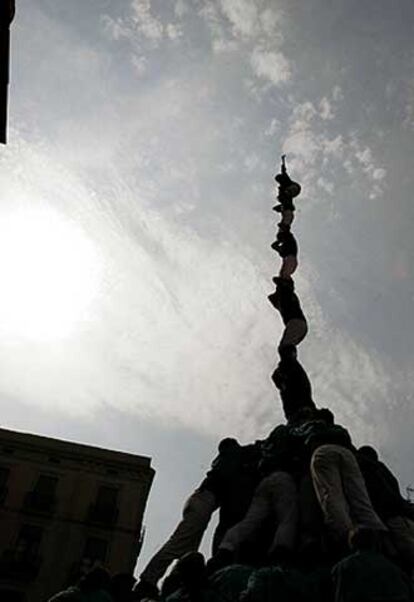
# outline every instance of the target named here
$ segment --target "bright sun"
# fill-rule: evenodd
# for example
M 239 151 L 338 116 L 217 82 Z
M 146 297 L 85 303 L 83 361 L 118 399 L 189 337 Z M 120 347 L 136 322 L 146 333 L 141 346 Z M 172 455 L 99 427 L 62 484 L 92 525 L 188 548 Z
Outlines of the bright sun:
M 76 225 L 52 210 L 27 210 L 12 213 L 0 219 L 0 334 L 4 335 L 41 340 L 57 339 L 70 335 L 79 321 L 86 317 L 87 311 L 98 291 L 100 275 L 100 258 L 97 248 Z

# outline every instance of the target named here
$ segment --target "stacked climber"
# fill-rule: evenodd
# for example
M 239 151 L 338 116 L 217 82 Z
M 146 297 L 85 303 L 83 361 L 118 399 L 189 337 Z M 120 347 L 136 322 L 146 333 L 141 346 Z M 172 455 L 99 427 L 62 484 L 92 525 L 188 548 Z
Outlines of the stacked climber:
M 284 325 L 284 331 L 278 347 L 278 351 L 280 358 L 279 364 L 272 376 L 272 380 L 279 390 L 286 419 L 290 421 L 301 408 L 308 407 L 314 409 L 315 405 L 312 399 L 310 382 L 305 371 L 297 359 L 297 347 L 304 339 L 308 331 L 307 322 L 301 307 L 299 299 L 295 291 L 294 282 L 292 277 L 298 266 L 298 244 L 291 230 L 294 219 L 295 207 L 292 200 L 302 192 L 299 184 L 291 180 L 286 170 L 285 155 L 282 155 L 281 172 L 274 177 L 278 185 L 278 203 L 273 209 L 281 214 L 276 240 L 270 245 L 280 256 L 283 261 L 278 275 L 273 278 L 277 290 L 267 298 L 280 314 Z
M 276 175 L 278 203 L 273 209 L 280 214 L 276 239 L 271 246 L 282 258 L 280 271 L 273 279 L 277 289 L 267 298 L 282 317 L 284 329 L 278 348 L 278 364 L 271 377 L 280 395 L 286 422 L 276 426 L 265 439 L 245 445 L 230 437 L 222 440 L 209 470 L 185 504 L 181 520 L 168 540 L 158 550 L 144 569 L 134 591 L 134 600 L 164 600 L 168 602 L 366 602 L 414 602 L 414 506 L 401 495 L 398 481 L 370 445 L 356 448 L 348 431 L 335 422 L 333 413 L 327 408 L 318 409 L 313 401 L 311 383 L 298 358 L 298 347 L 307 334 L 307 322 L 294 286 L 293 276 L 298 266 L 298 246 L 292 230 L 295 213 L 294 199 L 301 193 L 301 187 L 288 176 L 284 155 L 280 173 Z M 212 556 L 206 564 L 198 549 L 211 517 L 218 509 L 220 518 L 213 539 Z M 158 584 L 174 561 L 178 561 L 170 574 L 165 578 L 160 593 Z

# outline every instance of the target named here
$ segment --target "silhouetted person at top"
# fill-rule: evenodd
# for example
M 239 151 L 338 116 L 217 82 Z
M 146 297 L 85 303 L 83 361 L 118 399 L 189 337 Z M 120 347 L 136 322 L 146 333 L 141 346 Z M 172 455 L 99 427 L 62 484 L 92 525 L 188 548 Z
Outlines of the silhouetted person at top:
M 282 266 L 279 273 L 279 278 L 290 278 L 296 270 L 298 263 L 297 257 L 298 253 L 298 246 L 295 238 L 290 230 L 294 217 L 295 208 L 291 200 L 299 194 L 301 189 L 299 184 L 291 180 L 286 171 L 285 158 L 283 154 L 282 159 L 281 173 L 274 177 L 279 184 L 278 193 L 279 204 L 272 208 L 281 213 L 282 217 L 278 225 L 278 232 L 276 236 L 276 240 L 270 247 L 277 252 L 282 259 Z
M 9 75 L 10 51 L 10 26 L 15 14 L 15 0 L 1 0 L 0 5 L 0 143 L 6 143 L 7 135 L 7 114 L 8 92 Z
M 286 211 L 294 211 L 293 199 L 299 195 L 301 191 L 301 186 L 292 180 L 287 173 L 285 161 L 285 155 L 282 156 L 281 172 L 274 177 L 279 186 L 278 193 L 278 200 L 280 204 L 275 206 L 274 210 L 283 214 Z M 290 225 L 290 221 L 288 225 Z

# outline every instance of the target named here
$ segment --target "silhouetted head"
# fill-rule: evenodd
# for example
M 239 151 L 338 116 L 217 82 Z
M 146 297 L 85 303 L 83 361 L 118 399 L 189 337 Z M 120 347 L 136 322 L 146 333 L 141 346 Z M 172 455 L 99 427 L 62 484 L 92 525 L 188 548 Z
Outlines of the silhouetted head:
M 374 530 L 366 528 L 357 528 L 352 530 L 349 534 L 348 540 L 349 546 L 352 551 L 361 550 L 377 550 L 380 548 L 381 538 L 381 532 Z
M 293 345 L 282 345 L 284 346 L 279 346 L 278 350 L 281 360 L 295 360 L 297 357 L 297 348 Z
M 148 582 L 141 578 L 138 582 L 134 585 L 133 590 L 131 597 L 131 601 L 139 602 L 144 599 L 150 599 L 159 600 L 159 591 L 156 585 Z M 168 579 L 168 575 L 164 581 L 164 582 Z
M 288 425 L 300 425 L 307 422 L 314 420 L 316 416 L 317 411 L 313 408 L 309 406 L 305 406 L 300 409 L 288 417 Z
M 241 446 L 240 445 L 239 442 L 234 438 L 228 437 L 221 440 L 218 445 L 218 449 L 219 453 L 227 453 Z
M 372 461 L 378 461 L 378 454 L 376 450 L 371 446 L 367 445 L 363 446 L 361 446 L 358 450 L 358 454 L 359 454 L 368 459 Z
M 83 577 L 80 582 L 80 589 L 84 592 L 91 592 L 96 591 L 101 589 L 108 590 L 110 585 L 110 576 L 109 572 L 105 569 L 101 567 L 95 567 Z
M 322 420 L 324 422 L 328 425 L 333 425 L 334 423 L 334 414 L 327 408 L 322 408 L 316 411 L 316 417 L 318 420 Z
M 188 592 L 193 592 L 202 588 L 204 584 L 206 575 L 205 572 L 205 560 L 203 555 L 198 552 L 190 552 L 178 560 L 170 574 L 166 578 L 163 583 L 161 592 L 164 599 L 166 597 L 183 586 Z
M 293 198 L 297 197 L 300 193 L 301 191 L 301 187 L 299 183 L 292 181 L 287 190 L 287 193 Z
M 128 595 L 132 590 L 135 584 L 136 580 L 131 574 L 127 573 L 118 573 L 111 578 L 109 590 L 111 595 L 115 602 L 120 601 L 126 600 Z

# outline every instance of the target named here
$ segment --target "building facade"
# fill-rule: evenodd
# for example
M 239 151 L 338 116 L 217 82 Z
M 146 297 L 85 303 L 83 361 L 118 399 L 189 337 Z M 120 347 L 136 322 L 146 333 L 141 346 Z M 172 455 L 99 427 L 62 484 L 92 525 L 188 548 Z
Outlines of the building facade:
M 142 542 L 142 521 L 154 473 L 149 458 L 35 435 L 0 429 L 0 600 L 10 602 L 43 602 L 78 578 L 80 574 L 95 564 L 104 565 L 112 574 L 120 572 L 133 572 Z

